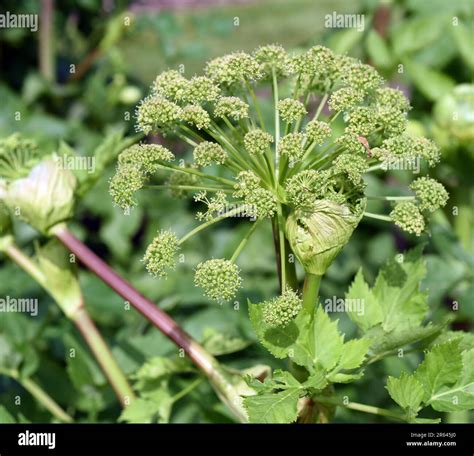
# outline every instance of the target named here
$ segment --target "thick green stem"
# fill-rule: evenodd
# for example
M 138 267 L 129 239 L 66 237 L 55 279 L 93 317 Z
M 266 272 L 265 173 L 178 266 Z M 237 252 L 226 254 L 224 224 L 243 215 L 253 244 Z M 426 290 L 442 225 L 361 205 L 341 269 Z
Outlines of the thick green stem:
M 113 356 L 109 348 L 102 337 L 97 328 L 84 307 L 80 307 L 72 317 L 72 320 L 83 336 L 90 348 L 116 394 L 122 406 L 125 407 L 130 404 L 133 399 L 135 399 L 135 395 L 126 378 Z
M 305 279 L 303 290 L 303 306 L 308 312 L 313 312 L 317 302 L 321 277 L 321 276 L 309 273 L 307 273 Z

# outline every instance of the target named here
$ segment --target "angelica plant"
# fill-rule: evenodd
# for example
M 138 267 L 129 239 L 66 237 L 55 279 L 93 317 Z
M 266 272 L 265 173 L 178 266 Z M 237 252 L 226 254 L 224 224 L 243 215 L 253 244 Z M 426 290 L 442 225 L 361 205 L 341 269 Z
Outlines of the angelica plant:
M 428 215 L 447 203 L 448 195 L 444 187 L 429 176 L 418 177 L 402 194 L 386 196 L 369 194 L 365 176 L 383 172 L 396 163 L 418 163 L 425 172 L 440 162 L 440 153 L 435 144 L 426 138 L 411 136 L 406 130 L 409 102 L 400 90 L 389 87 L 374 68 L 346 55 L 337 55 L 325 47 L 316 46 L 303 53 L 292 55 L 276 44 L 258 48 L 253 53 L 237 52 L 209 61 L 202 76 L 186 77 L 173 69 L 156 76 L 150 93 L 136 109 L 137 128 L 141 133 L 179 138 L 192 149 L 192 161 L 175 163 L 174 153 L 147 142 L 123 152 L 110 183 L 110 192 L 115 204 L 127 212 L 138 204 L 137 191 L 142 188 L 171 191 L 179 196 L 194 195 L 198 225 L 187 234 L 178 238 L 171 227 L 161 227 L 142 259 L 146 267 L 155 277 L 163 278 L 175 268 L 177 253 L 190 238 L 230 217 L 246 216 L 250 227 L 229 258 L 212 258 L 195 265 L 195 283 L 208 298 L 221 302 L 234 299 L 239 290 L 245 290 L 245 272 L 239 269 L 239 256 L 254 231 L 265 224 L 272 225 L 281 290 L 279 296 L 260 304 L 249 303 L 251 321 L 261 342 L 276 358 L 290 358 L 290 371 L 278 371 L 263 383 L 250 379 L 249 383 L 255 394 L 244 399 L 250 420 L 263 422 L 331 419 L 327 410 L 310 417 L 301 405 L 302 397 L 314 404 L 339 404 L 331 394 L 333 384 L 352 382 L 362 377 L 365 363 L 387 355 L 394 349 L 422 339 L 441 330 L 420 327 L 425 307 L 418 302 L 418 315 L 410 317 L 411 298 L 420 300 L 419 277 L 402 293 L 409 302 L 397 302 L 395 311 L 409 315 L 401 318 L 400 333 L 394 326 L 389 309 L 377 308 L 373 299 L 374 322 L 360 322 L 373 330 L 345 343 L 337 327 L 318 303 L 318 290 L 321 279 L 364 217 L 392 222 L 407 233 L 419 236 L 426 232 Z M 267 102 L 261 94 L 265 86 L 271 87 L 273 114 L 268 118 L 263 107 Z M 292 257 L 297 258 L 305 273 L 304 285 L 300 287 Z M 393 344 L 385 351 L 377 347 L 377 339 L 390 336 Z M 385 201 L 386 213 L 374 213 L 371 206 L 375 200 Z M 396 296 L 403 292 L 390 282 L 386 287 Z M 168 178 L 162 181 L 152 171 L 168 172 Z M 418 337 L 407 339 L 407 334 L 416 328 Z

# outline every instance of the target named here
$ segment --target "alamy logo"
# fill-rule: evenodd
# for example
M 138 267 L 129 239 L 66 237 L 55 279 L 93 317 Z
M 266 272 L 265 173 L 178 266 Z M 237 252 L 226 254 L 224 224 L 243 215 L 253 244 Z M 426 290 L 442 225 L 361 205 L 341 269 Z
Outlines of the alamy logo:
M 333 297 L 325 299 L 325 303 L 324 308 L 327 313 L 332 312 L 339 313 L 346 312 L 355 313 L 360 316 L 364 315 L 364 299 L 348 299 L 338 298 L 334 295 Z
M 49 433 L 47 432 L 43 433 L 31 432 L 27 430 L 27 431 L 18 435 L 18 446 L 47 446 L 49 450 L 55 448 L 55 433 Z
M 34 298 L 15 298 L 8 296 L 4 298 L 0 298 L 0 313 L 8 313 L 12 312 L 27 313 L 34 317 L 38 315 L 38 299 Z
M 332 14 L 325 15 L 325 28 L 354 28 L 359 32 L 363 32 L 365 28 L 365 19 L 363 14 L 339 14 L 334 11 L 333 10 Z
M 21 28 L 28 29 L 32 32 L 36 32 L 38 29 L 38 14 L 17 14 L 11 13 L 9 11 L 0 14 L 0 28 Z

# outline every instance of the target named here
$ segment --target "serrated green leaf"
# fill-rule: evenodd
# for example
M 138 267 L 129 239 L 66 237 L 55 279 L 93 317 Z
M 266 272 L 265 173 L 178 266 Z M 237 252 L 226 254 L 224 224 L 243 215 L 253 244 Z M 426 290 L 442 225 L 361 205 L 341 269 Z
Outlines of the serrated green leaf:
M 313 371 L 307 379 L 302 385 L 305 388 L 310 388 L 318 391 L 323 389 L 327 386 L 328 382 L 325 373 L 322 368 Z
M 119 421 L 138 424 L 141 423 L 168 423 L 173 403 L 173 398 L 166 389 L 161 389 L 153 392 L 153 396 L 147 396 L 147 398 L 142 398 L 134 400 L 122 413 L 119 418 Z
M 435 410 L 448 412 L 449 411 L 470 410 L 474 409 L 474 349 L 472 349 L 462 353 L 462 366 L 463 364 L 461 375 L 453 386 L 442 388 L 430 398 L 428 402 Z
M 359 339 L 355 339 L 351 340 L 344 344 L 340 359 L 338 362 L 338 369 L 355 369 L 361 366 L 364 361 L 367 354 L 369 348 L 372 343 L 371 339 L 364 338 Z
M 362 269 L 359 269 L 348 291 L 345 296 L 346 301 L 349 300 L 361 300 L 363 303 L 363 312 L 361 316 L 349 306 L 347 306 L 347 313 L 351 320 L 355 322 L 360 329 L 364 332 L 383 321 L 383 315 L 381 307 L 373 293 L 364 279 Z
M 382 355 L 388 354 L 399 348 L 413 344 L 434 336 L 439 333 L 452 321 L 452 317 L 447 317 L 441 322 L 434 325 L 431 323 L 423 327 L 419 326 L 406 328 L 402 330 L 398 330 L 396 329 L 390 332 L 385 332 L 382 327 L 374 327 L 365 335 L 374 341 L 370 349 L 373 357 L 378 358 L 384 357 Z
M 384 315 L 383 324 L 384 330 L 388 332 L 396 328 L 399 330 L 408 327 L 416 326 L 420 324 L 426 315 L 428 308 L 426 295 L 419 291 L 421 281 L 426 273 L 426 266 L 423 259 L 419 258 L 412 261 L 409 251 L 406 255 L 401 257 L 402 261 L 391 260 L 381 270 L 378 275 L 373 289 L 373 293 L 381 307 Z
M 394 401 L 402 408 L 407 411 L 410 410 L 415 414 L 417 413 L 424 397 L 424 392 L 423 385 L 412 375 L 403 372 L 399 378 L 389 377 L 387 381 L 387 390 Z
M 246 397 L 244 400 L 244 405 L 248 412 L 249 420 L 252 423 L 265 423 L 269 424 L 278 423 L 291 423 L 297 420 L 297 404 L 300 393 L 300 388 L 290 388 L 274 394 L 273 393 Z
M 307 345 L 311 354 L 311 364 L 306 366 L 311 372 L 318 363 L 322 365 L 326 370 L 330 370 L 334 368 L 339 360 L 343 349 L 343 336 L 339 333 L 337 321 L 332 321 L 328 315 L 321 306 L 318 306 L 308 329 L 308 338 Z
M 462 356 L 459 350 L 459 340 L 454 340 L 444 344 L 438 345 L 427 353 L 424 360 L 418 367 L 414 374 L 416 378 L 423 386 L 425 392 L 424 401 L 427 402 L 434 396 L 441 391 L 442 388 L 454 384 L 460 376 L 463 368 Z
M 309 363 L 311 359 L 311 355 L 305 342 L 305 338 L 301 335 L 305 330 L 311 319 L 310 315 L 305 312 L 301 312 L 288 326 L 273 328 L 265 324 L 262 315 L 262 306 L 248 301 L 250 319 L 255 332 L 262 345 L 276 358 L 285 358 L 291 355 L 292 360 L 297 364 L 304 366 Z

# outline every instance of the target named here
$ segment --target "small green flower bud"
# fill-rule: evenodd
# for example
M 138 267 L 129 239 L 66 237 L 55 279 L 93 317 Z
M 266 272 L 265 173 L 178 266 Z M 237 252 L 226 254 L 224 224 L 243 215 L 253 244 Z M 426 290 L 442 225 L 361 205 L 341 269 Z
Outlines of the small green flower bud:
M 396 204 L 390 215 L 395 224 L 403 230 L 418 236 L 422 233 L 425 227 L 425 221 L 422 214 L 421 214 L 418 206 L 414 203 L 410 201 L 403 201 Z
M 235 120 L 246 118 L 249 116 L 249 108 L 248 104 L 244 102 L 237 97 L 223 97 L 218 100 L 214 112 L 215 116 L 220 118 L 225 117 L 229 117 Z
M 235 191 L 233 195 L 236 198 L 242 199 L 244 203 L 248 208 L 248 212 L 252 213 L 252 215 L 260 219 L 263 218 L 272 217 L 275 213 L 277 209 L 277 201 L 276 197 L 272 192 L 261 187 L 261 179 L 256 174 L 251 171 L 241 171 L 237 177 L 238 182 L 235 186 Z
M 294 69 L 291 58 L 289 57 L 284 48 L 278 45 L 273 44 L 260 47 L 254 53 L 255 59 L 260 63 L 262 72 L 268 76 L 272 75 L 272 71 L 274 70 L 278 76 L 287 76 L 293 73 Z
M 45 160 L 34 167 L 27 177 L 15 180 L 7 184 L 2 197 L 5 203 L 12 212 L 17 213 L 20 218 L 28 223 L 42 233 L 47 233 L 50 228 L 69 219 L 73 215 L 74 199 L 74 194 L 77 184 L 75 176 L 67 170 L 61 169 L 54 160 Z
M 173 128 L 181 118 L 181 108 L 176 104 L 160 96 L 151 96 L 144 99 L 137 109 L 136 115 L 137 117 L 137 128 L 146 134 L 162 129 L 166 131 Z
M 290 133 L 282 137 L 278 146 L 279 152 L 281 155 L 285 155 L 287 156 L 291 166 L 300 161 L 304 154 L 304 150 L 303 143 L 305 137 L 302 133 L 298 132 L 299 133 Z
M 263 304 L 262 313 L 263 319 L 268 326 L 275 327 L 286 327 L 298 314 L 302 307 L 302 300 L 296 292 L 288 288 L 282 293 L 282 295 L 269 301 L 265 301 Z
M 332 133 L 331 127 L 328 123 L 321 121 L 315 120 L 311 120 L 313 121 L 308 122 L 305 128 L 305 133 L 310 142 L 314 142 L 318 145 L 322 145 L 326 139 L 330 137 Z
M 289 215 L 286 225 L 286 233 L 291 247 L 306 272 L 317 275 L 323 275 L 336 257 L 349 240 L 363 213 L 362 207 L 358 213 L 352 213 L 348 206 L 338 204 L 333 201 L 325 200 L 318 200 L 314 203 L 312 211 L 296 210 Z
M 207 206 L 207 210 L 204 212 L 197 212 L 196 218 L 201 221 L 205 220 L 208 221 L 212 220 L 224 210 L 228 202 L 225 192 L 218 190 L 213 197 L 207 198 L 207 191 L 201 191 L 194 195 L 194 201 L 203 203 Z
M 308 76 L 308 80 L 312 80 L 313 83 L 320 82 L 318 88 L 329 88 L 339 76 L 339 71 L 336 57 L 330 49 L 319 45 L 313 47 L 303 54 L 296 57 L 293 61 L 296 70 L 304 76 Z
M 117 167 L 116 172 L 109 182 L 109 192 L 115 205 L 123 209 L 124 211 L 137 205 L 134 195 L 143 187 L 146 181 L 146 176 L 139 165 L 131 163 L 126 163 Z
M 175 70 L 168 70 L 157 76 L 152 86 L 152 90 L 153 94 L 176 101 L 182 100 L 186 89 L 189 84 L 189 82 L 182 74 Z
M 146 174 L 152 174 L 156 172 L 158 162 L 169 162 L 174 160 L 175 158 L 174 154 L 166 148 L 158 144 L 136 144 L 126 149 L 119 154 L 118 161 L 119 165 L 130 164 L 136 165 Z
M 368 168 L 367 159 L 361 155 L 357 155 L 345 153 L 338 156 L 334 161 L 334 167 L 335 171 L 345 174 L 351 182 L 355 185 L 359 184 L 362 179 L 362 175 L 366 172 Z
M 341 76 L 342 81 L 356 90 L 359 90 L 365 92 L 379 88 L 383 82 L 383 78 L 378 73 L 376 69 L 369 65 L 361 63 L 361 62 L 354 59 L 350 59 L 347 66 L 343 70 Z
M 311 209 L 313 206 L 316 199 L 322 195 L 325 180 L 319 171 L 313 170 L 303 170 L 287 180 L 285 188 L 288 203 L 295 208 L 306 209 Z
M 214 163 L 219 164 L 223 164 L 225 161 L 227 156 L 223 148 L 219 144 L 205 141 L 201 143 L 194 149 L 193 154 L 194 160 L 196 164 L 200 167 L 205 167 L 210 165 Z
M 35 141 L 23 138 L 19 133 L 15 133 L 0 141 L 0 177 L 7 179 L 15 179 L 27 176 L 31 169 L 38 160 L 38 147 Z
M 307 113 L 304 105 L 299 101 L 291 98 L 287 98 L 279 101 L 278 100 L 277 107 L 281 117 L 284 121 L 288 123 L 292 123 L 296 121 Z
M 204 76 L 194 76 L 189 82 L 189 83 L 184 90 L 183 95 L 184 100 L 193 104 L 198 104 L 204 102 L 211 101 L 215 101 L 218 97 L 220 92 L 220 88 L 209 78 Z
M 442 184 L 431 178 L 427 177 L 421 177 L 412 182 L 410 188 L 415 192 L 416 196 L 420 203 L 420 211 L 426 210 L 430 212 L 436 211 L 437 209 L 446 205 L 449 195 L 445 188 Z
M 388 87 L 385 87 L 376 89 L 376 104 L 380 107 L 389 107 L 395 109 L 399 111 L 406 112 L 410 110 L 410 103 L 409 101 L 401 90 Z
M 351 110 L 346 114 L 344 120 L 349 124 L 346 128 L 346 133 L 354 135 L 367 137 L 376 129 L 377 121 L 377 114 L 375 110 L 369 107 L 364 106 L 360 106 L 355 108 Z
M 237 52 L 225 56 L 214 59 L 207 64 L 205 71 L 208 77 L 217 82 L 222 84 L 231 85 L 235 83 L 241 83 L 245 81 L 252 81 L 260 79 L 262 76 L 259 63 L 255 58 L 244 52 Z
M 245 135 L 244 140 L 244 144 L 245 148 L 249 154 L 254 155 L 263 154 L 274 140 L 273 136 L 268 133 L 263 131 L 259 129 L 255 129 L 250 131 Z
M 343 147 L 345 150 L 354 154 L 367 155 L 367 150 L 364 145 L 361 141 L 358 135 L 347 133 L 338 137 L 335 142 L 341 147 Z
M 328 104 L 329 108 L 334 112 L 338 112 L 347 110 L 358 104 L 362 102 L 364 98 L 363 92 L 357 90 L 352 87 L 344 87 L 332 93 L 329 99 Z
M 205 128 L 209 128 L 211 121 L 210 117 L 207 111 L 198 105 L 189 105 L 184 107 L 181 114 L 181 119 L 186 122 L 190 124 L 195 126 L 199 130 Z
M 174 232 L 167 230 L 161 230 L 153 240 L 151 244 L 147 248 L 143 260 L 149 273 L 156 277 L 163 278 L 167 276 L 167 269 L 175 270 L 175 255 L 179 248 L 179 242 Z
M 240 274 L 239 269 L 235 264 L 228 260 L 222 259 L 212 259 L 201 263 L 197 266 L 194 279 L 195 285 L 203 289 L 205 296 L 217 301 L 229 300 L 233 298 L 241 287 L 242 281 Z

